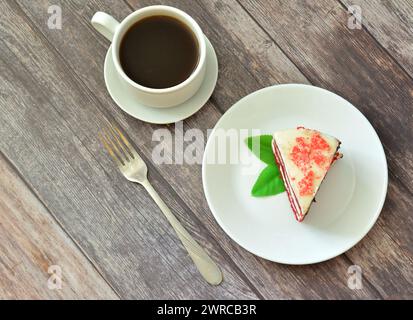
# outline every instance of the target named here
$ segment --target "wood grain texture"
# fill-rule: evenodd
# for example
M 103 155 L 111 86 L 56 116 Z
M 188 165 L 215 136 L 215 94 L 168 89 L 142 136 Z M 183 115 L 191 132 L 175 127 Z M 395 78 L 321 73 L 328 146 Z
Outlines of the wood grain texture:
M 112 112 L 120 118 L 119 125 L 132 133 L 135 126 L 148 132 L 140 137 L 142 142 L 151 143 L 147 136 L 151 132 L 151 128 L 125 116 L 110 100 L 103 84 L 102 65 L 107 46 L 98 47 L 99 42 L 95 40 L 96 34 L 89 25 L 90 16 L 85 17 L 78 14 L 83 9 L 72 3 L 64 2 L 63 9 L 71 23 L 64 24 L 63 34 L 56 34 L 56 30 L 47 30 L 57 38 L 64 47 L 58 52 L 51 44 L 58 46 L 58 42 L 42 34 L 15 2 L 4 3 L 0 5 L 5 14 L 0 26 L 2 37 L 0 75 L 3 84 L 1 98 L 2 116 L 0 133 L 2 137 L 0 145 L 4 152 L 21 171 L 32 188 L 38 191 L 40 197 L 74 239 L 79 242 L 92 260 L 100 266 L 102 273 L 123 298 L 257 298 L 255 294 L 241 277 L 217 242 L 202 225 L 188 216 L 185 204 L 175 198 L 173 191 L 153 167 L 149 169 L 150 179 L 168 204 L 199 242 L 204 245 L 225 272 L 225 284 L 215 288 L 208 285 L 201 278 L 164 217 L 142 187 L 126 182 L 104 151 L 97 137 L 97 132 L 107 124 L 108 120 L 113 121 Z M 33 11 L 42 20 L 38 27 L 47 28 L 44 24 L 48 2 L 33 4 Z M 81 78 L 89 78 L 100 82 L 90 89 Z M 128 8 L 123 4 L 117 11 L 127 13 Z M 122 2 L 112 2 L 112 9 Z M 62 58 L 66 51 L 68 62 Z M 17 62 L 12 64 L 6 62 L 12 59 Z M 29 5 L 33 3 L 25 2 L 21 5 Z M 81 77 L 73 70 L 80 71 Z
M 407 160 L 407 167 L 398 167 L 404 156 L 409 156 L 409 132 L 392 146 L 395 136 L 385 130 L 386 124 L 394 129 L 400 116 L 404 124 L 409 124 L 409 82 L 402 84 L 405 78 L 397 65 L 369 34 L 363 33 L 354 41 L 341 18 L 344 8 L 337 2 L 328 2 L 327 11 L 303 2 L 291 3 L 219 1 L 161 1 L 186 10 L 197 20 L 216 49 L 220 65 L 218 85 L 211 99 L 202 110 L 184 122 L 184 129 L 198 128 L 204 131 L 213 127 L 223 112 L 241 97 L 264 86 L 288 82 L 313 83 L 343 94 L 363 110 L 386 139 L 386 152 L 391 151 L 392 172 L 388 200 L 379 222 L 366 239 L 348 253 L 322 264 L 296 267 L 275 264 L 256 257 L 239 247 L 225 235 L 213 219 L 203 195 L 200 165 L 153 165 L 150 160 L 153 148 L 157 143 L 152 140 L 153 130 L 174 127 L 150 125 L 131 118 L 118 109 L 109 97 L 104 85 L 102 67 L 108 44 L 91 26 L 89 21 L 95 11 L 107 11 L 120 20 L 133 10 L 158 1 L 77 0 L 73 1 L 19 1 L 0 4 L 4 16 L 0 23 L 0 91 L 0 148 L 13 163 L 66 230 L 84 250 L 106 279 L 123 298 L 252 298 L 372 298 L 409 296 L 411 285 L 411 218 L 408 214 L 412 209 L 410 175 L 412 160 Z M 100 147 L 95 133 L 108 121 L 115 122 L 127 132 L 148 164 L 151 181 L 186 227 L 223 267 L 225 280 L 222 286 L 215 288 L 207 286 L 199 276 L 165 220 L 141 187 L 126 183 Z M 49 30 L 46 25 L 48 5 L 61 3 L 63 11 L 63 30 Z M 363 290 L 350 290 L 347 286 L 347 268 L 354 263 L 362 265 L 364 274 Z M 361 79 L 351 75 L 348 66 L 361 70 Z M 397 92 L 383 91 L 386 84 Z M 367 80 L 366 93 L 360 88 Z M 173 157 L 174 146 L 166 154 Z M 200 143 L 196 147 L 202 152 L 204 144 Z M 343 79 L 337 81 L 337 74 L 344 74 Z M 367 49 L 374 54 L 367 58 Z M 404 109 L 396 104 L 405 102 Z
M 387 49 L 388 51 L 403 68 L 413 77 L 413 6 L 411 0 L 340 0 L 347 8 L 352 5 L 356 5 L 360 6 L 362 15 L 362 23 L 365 27 L 383 47 Z
M 413 299 L 413 236 L 411 229 L 413 222 L 411 214 L 413 208 L 410 194 L 401 186 L 397 182 L 394 177 L 390 177 L 388 193 L 385 205 L 378 220 L 373 228 L 362 241 L 349 251 L 346 254 L 354 264 L 361 266 L 365 278 L 373 284 L 383 298 L 388 299 Z M 397 212 L 402 217 L 403 221 L 397 221 L 393 212 Z
M 230 105 L 220 104 L 230 97 L 236 98 L 230 103 L 234 103 L 240 98 L 257 89 L 277 83 L 290 82 L 306 82 L 305 77 L 299 74 L 297 68 L 290 62 L 275 44 L 269 44 L 271 40 L 248 15 L 236 1 L 162 1 L 163 4 L 169 4 L 187 11 L 199 22 L 206 35 L 210 38 L 216 49 L 219 59 L 223 58 L 231 67 L 232 72 L 221 74 L 218 81 L 219 85 L 213 94 L 212 101 L 220 106 L 219 109 L 227 109 Z M 231 241 L 221 241 L 221 244 L 236 263 L 257 288 L 262 296 L 266 298 L 326 298 L 335 296 L 344 298 L 379 297 L 379 293 L 367 285 L 362 291 L 353 291 L 347 288 L 347 269 L 352 263 L 343 257 L 315 266 L 292 267 L 275 264 L 253 256 L 237 246 Z M 211 226 L 216 237 L 220 239 L 228 239 L 214 221 L 204 197 L 202 188 L 193 186 L 202 186 L 201 167 L 184 164 L 173 166 L 173 170 L 162 171 L 163 175 L 168 182 L 205 225 Z M 205 129 L 202 118 L 197 118 L 193 123 L 191 118 L 185 122 L 186 129 L 194 127 Z M 133 8 L 153 4 L 153 1 L 140 1 L 136 3 L 130 1 Z M 242 66 L 247 65 L 248 56 L 254 57 L 254 64 L 250 63 L 251 69 L 246 69 Z M 231 24 L 228 20 L 228 16 L 237 17 L 237 24 Z M 251 72 L 255 73 L 253 79 L 249 76 Z M 279 62 L 277 68 L 271 67 Z M 234 82 L 234 78 L 243 80 Z M 304 290 L 303 283 L 308 285 Z M 236 82 L 236 86 L 228 85 Z M 168 153 L 173 155 L 173 149 Z M 277 56 L 277 61 L 273 60 Z
M 413 159 L 411 145 L 413 132 L 411 127 L 413 106 L 412 95 L 413 82 L 410 78 L 366 30 L 348 30 L 347 25 L 347 13 L 341 5 L 330 1 L 306 2 L 290 2 L 281 6 L 263 1 L 240 1 L 247 11 L 262 25 L 271 37 L 303 72 L 313 84 L 324 87 L 340 94 L 356 105 L 372 123 L 384 144 L 390 172 L 389 191 L 386 204 L 378 224 L 385 233 L 379 233 L 377 225 L 365 240 L 346 254 L 355 264 L 359 264 L 370 276 L 369 280 L 384 297 L 389 297 L 411 295 L 411 285 L 413 241 L 411 236 L 413 228 L 411 216 L 412 204 L 411 200 Z M 403 262 L 401 264 L 393 260 L 395 251 Z M 369 247 L 362 246 L 370 237 L 375 237 L 374 242 L 369 240 Z M 392 242 L 381 243 L 384 235 Z M 404 275 L 398 278 L 395 274 Z
M 0 285 L 0 299 L 117 299 L 118 297 L 93 266 L 51 216 L 48 211 L 32 192 L 6 159 L 0 154 Z M 55 265 L 61 267 L 62 277 L 61 289 L 50 290 L 48 286 L 48 280 L 53 275 L 49 272 L 49 267 Z
M 274 56 L 277 51 L 278 64 L 285 67 L 289 66 L 291 74 L 295 77 L 297 77 L 294 72 L 295 68 L 291 63 L 285 64 L 285 56 L 281 60 L 282 55 L 280 50 L 271 38 L 262 30 L 254 22 L 234 1 L 202 1 L 198 5 L 193 2 L 189 5 L 182 1 L 169 1 L 173 5 L 179 7 L 189 12 L 200 21 L 204 15 L 210 15 L 210 19 L 204 18 L 203 20 L 210 22 L 201 25 L 208 36 L 213 39 L 213 43 L 221 43 L 221 38 L 230 39 L 237 44 L 231 44 L 240 51 L 250 50 L 247 53 L 256 60 L 255 65 L 260 66 L 254 70 L 256 80 L 260 86 L 268 86 L 276 79 L 281 82 L 289 82 L 289 78 L 280 74 L 279 70 L 270 67 L 273 62 L 269 57 Z M 411 270 L 410 266 L 411 262 L 411 250 L 407 250 L 404 254 L 400 252 L 402 272 L 406 276 L 401 279 L 399 284 L 394 287 L 391 286 L 392 280 L 391 270 L 397 269 L 398 263 L 389 258 L 384 255 L 381 256 L 381 265 L 380 271 L 372 275 L 379 278 L 383 277 L 388 280 L 385 284 L 381 283 L 382 288 L 392 288 L 394 291 L 379 290 L 383 296 L 393 296 L 399 293 L 398 288 L 406 288 L 406 284 L 410 283 L 412 279 L 408 275 Z M 408 198 L 408 194 L 404 194 L 405 203 L 407 206 L 401 213 L 409 218 L 407 224 L 398 223 L 402 235 L 408 235 L 411 227 L 411 221 L 407 213 L 412 209 Z M 353 261 L 352 255 L 347 255 L 345 262 L 339 267 L 335 266 L 337 274 L 342 276 L 346 273 L 344 266 L 363 261 L 359 259 Z M 307 284 L 311 282 L 307 277 L 311 274 L 306 268 L 302 268 L 298 273 L 298 277 Z M 399 255 L 400 247 L 399 249 L 400 242 L 395 243 L 393 242 L 386 247 L 386 254 L 396 251 Z M 269 286 L 262 289 L 264 295 L 273 293 L 274 288 L 277 284 L 272 280 Z M 213 29 L 217 25 L 225 27 L 215 39 L 212 32 L 210 33 L 209 29 Z M 185 189 L 181 182 L 174 183 L 172 179 L 169 180 L 176 190 Z M 329 279 L 325 282 L 337 284 L 343 280 L 334 279 Z M 372 252 L 376 254 L 384 249 L 377 245 Z M 265 47 L 270 49 L 270 54 L 265 54 L 265 50 L 262 49 L 264 42 L 268 45 Z M 222 44 L 216 50 L 231 51 Z M 234 25 L 229 17 L 235 17 L 241 27 L 236 24 Z M 371 274 L 367 267 L 370 263 L 366 263 L 362 266 L 365 267 L 366 274 Z M 412 242 L 407 238 L 404 246 L 410 246 Z M 188 202 L 192 201 L 185 196 L 185 192 L 182 192 L 182 196 Z M 324 285 L 324 283 L 315 283 L 311 283 L 316 287 Z M 322 267 L 319 266 L 315 269 L 319 272 L 324 272 Z M 270 265 L 268 268 L 269 273 L 276 268 Z M 302 75 L 299 82 L 306 82 L 305 77 Z M 220 79 L 225 83 L 231 81 L 230 77 L 227 79 Z M 383 236 L 379 233 L 376 233 L 376 240 Z M 377 256 L 369 262 L 380 261 Z M 336 294 L 340 291 L 346 291 L 342 288 L 336 290 Z M 142 1 L 138 1 L 140 5 L 145 5 Z M 396 183 L 392 177 L 390 183 Z M 245 43 L 245 48 L 238 43 Z M 213 94 L 215 96 L 220 94 L 219 91 Z M 391 229 L 392 225 L 387 225 L 388 229 Z M 293 268 L 297 276 L 297 268 Z M 395 198 L 400 197 L 400 192 Z M 225 52 L 227 57 L 228 60 L 228 52 Z M 247 273 L 249 277 L 254 276 Z M 375 279 L 372 280 L 373 286 Z M 384 274 L 388 275 L 387 279 Z M 264 290 L 268 288 L 268 292 Z M 224 93 L 230 96 L 231 94 Z M 203 197 L 201 193 L 200 198 Z
M 241 1 L 248 11 L 258 20 L 276 42 L 310 79 L 313 84 L 324 87 L 338 93 L 349 100 L 364 113 L 377 131 L 384 145 L 390 171 L 405 184 L 409 191 L 413 191 L 413 152 L 411 146 L 413 135 L 411 124 L 413 120 L 413 81 L 376 42 L 365 30 L 350 30 L 347 26 L 347 12 L 340 4 L 332 1 L 302 2 L 294 1 L 288 5 L 277 6 L 274 1 L 270 4 L 265 1 Z
M 376 294 L 367 288 L 365 292 L 353 292 L 346 287 L 347 269 L 349 263 L 343 259 L 321 266 L 314 271 L 313 267 L 303 268 L 298 276 L 302 282 L 307 283 L 313 282 L 314 288 L 321 287 L 330 288 L 319 293 L 314 290 L 303 292 L 302 287 L 296 280 L 297 275 L 294 268 L 283 268 L 271 263 L 269 264 L 252 256 L 236 246 L 228 240 L 212 219 L 205 201 L 201 187 L 200 167 L 178 165 L 171 168 L 167 166 L 159 169 L 164 178 L 172 185 L 175 191 L 193 211 L 205 225 L 215 227 L 211 230 L 217 239 L 225 239 L 225 251 L 231 255 L 236 265 L 240 265 L 247 278 L 262 284 L 258 290 L 265 297 L 326 297 L 337 294 L 337 286 L 341 290 L 340 294 L 344 297 L 370 296 Z M 234 102 L 244 95 L 264 85 L 250 76 L 250 71 L 243 67 L 236 67 L 245 65 L 245 61 L 239 61 L 239 53 L 243 51 L 250 39 L 254 39 L 259 29 L 236 2 L 227 3 L 228 11 L 231 5 L 238 9 L 241 24 L 250 23 L 245 25 L 243 32 L 251 28 L 251 33 L 241 38 L 243 43 L 216 45 L 218 56 L 229 61 L 231 73 L 225 73 L 219 77 L 224 84 L 216 90 L 213 101 L 217 103 L 226 101 L 219 97 L 234 97 Z M 219 25 L 219 21 L 214 22 L 212 12 L 217 8 L 215 4 L 207 11 L 208 15 L 203 17 L 198 13 L 206 12 L 205 8 L 190 2 L 182 2 L 174 4 L 178 6 L 186 5 L 185 10 L 208 23 L 202 25 L 210 39 L 219 43 L 220 39 L 235 39 L 241 35 L 236 32 L 236 27 L 231 28 L 229 35 L 225 29 L 211 34 L 207 29 L 214 30 L 214 25 Z M 90 47 L 90 53 L 84 53 L 80 60 L 75 54 L 76 48 L 66 46 L 58 49 L 65 59 L 75 66 L 79 64 L 79 75 L 91 75 L 91 72 L 86 72 L 94 62 L 87 59 L 97 50 L 93 42 Z M 146 126 L 138 128 L 130 126 L 127 131 L 139 145 L 141 152 L 150 157 L 152 146 L 146 146 L 145 141 L 151 141 L 152 130 Z M 203 113 L 195 116 L 185 122 L 186 129 L 196 127 L 203 129 L 211 128 L 220 115 L 208 109 Z M 83 7 L 84 21 L 84 27 L 88 29 L 89 19 L 96 10 L 112 10 L 118 14 L 119 8 L 110 7 L 107 2 L 99 3 L 89 2 L 88 7 Z M 269 46 L 271 56 L 276 55 L 283 63 L 279 64 L 285 70 L 284 74 L 296 74 L 296 78 L 303 80 L 294 65 L 289 62 L 275 46 Z M 238 71 L 240 79 L 247 79 L 245 83 L 246 89 L 241 90 L 239 84 L 227 87 L 224 83 L 233 83 L 232 79 Z M 47 38 L 51 37 L 54 43 L 59 41 L 58 35 L 43 28 Z M 36 8 L 32 7 L 25 12 L 33 19 L 40 16 L 34 14 Z M 99 87 L 91 87 L 93 91 L 102 92 L 106 95 L 101 83 Z M 319 273 L 324 275 L 314 282 L 314 272 L 320 269 Z M 250 42 L 250 47 L 260 48 L 259 42 Z M 256 63 L 257 66 L 265 66 L 268 59 L 262 63 Z M 258 73 L 265 75 L 265 69 L 261 67 Z M 66 17 L 71 20 L 76 19 L 75 15 L 68 17 L 66 9 Z M 223 22 L 226 11 L 219 17 Z M 256 53 L 257 49 L 250 48 L 251 53 Z M 101 75 L 96 73 L 97 78 L 101 80 Z M 335 272 L 326 272 L 332 269 L 338 270 Z M 274 72 L 275 77 L 282 77 Z M 140 5 L 146 5 L 140 1 Z M 38 26 L 42 26 L 39 20 Z M 187 190 L 193 190 L 190 194 Z M 265 56 L 261 54 L 256 57 Z M 119 18 L 123 17 L 115 14 Z M 233 49 L 234 46 L 239 50 Z

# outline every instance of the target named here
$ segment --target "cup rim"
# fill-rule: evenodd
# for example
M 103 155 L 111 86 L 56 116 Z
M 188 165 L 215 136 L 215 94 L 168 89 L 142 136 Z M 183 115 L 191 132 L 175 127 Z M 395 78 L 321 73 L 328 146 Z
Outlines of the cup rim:
M 201 72 L 206 59 L 206 45 L 204 35 L 198 23 L 189 15 L 183 11 L 174 7 L 162 5 L 152 5 L 135 11 L 130 14 L 122 21 L 120 23 L 115 33 L 112 44 L 112 52 L 113 60 L 116 70 L 129 85 L 146 92 L 159 94 L 162 93 L 169 93 L 180 90 L 192 82 Z M 180 17 L 182 22 L 187 25 L 191 25 L 199 46 L 199 59 L 198 64 L 189 77 L 182 82 L 174 86 L 160 89 L 146 87 L 139 84 L 129 78 L 124 71 L 120 63 L 119 53 L 121 41 L 121 39 L 125 32 L 125 26 L 128 26 L 131 21 L 136 22 L 140 20 L 138 17 L 151 11 L 162 11 L 166 13 L 174 13 Z

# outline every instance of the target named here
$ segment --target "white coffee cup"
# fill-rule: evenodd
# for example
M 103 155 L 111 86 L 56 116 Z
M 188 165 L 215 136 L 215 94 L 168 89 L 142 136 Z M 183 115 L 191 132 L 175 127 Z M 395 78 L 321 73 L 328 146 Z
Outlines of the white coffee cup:
M 153 107 L 162 108 L 172 107 L 181 104 L 193 96 L 199 89 L 205 77 L 206 63 L 206 44 L 203 32 L 194 19 L 184 12 L 176 8 L 160 5 L 144 7 L 134 12 L 129 15 L 120 23 L 111 16 L 103 12 L 96 12 L 91 21 L 95 29 L 112 42 L 111 50 L 112 57 L 119 80 L 124 84 L 125 93 L 139 102 L 145 105 Z M 119 55 L 121 40 L 130 27 L 140 20 L 146 17 L 160 15 L 170 16 L 179 20 L 192 30 L 198 43 L 199 57 L 198 65 L 187 79 L 181 83 L 172 87 L 161 89 L 157 89 L 145 87 L 133 81 L 126 75 L 121 66 Z

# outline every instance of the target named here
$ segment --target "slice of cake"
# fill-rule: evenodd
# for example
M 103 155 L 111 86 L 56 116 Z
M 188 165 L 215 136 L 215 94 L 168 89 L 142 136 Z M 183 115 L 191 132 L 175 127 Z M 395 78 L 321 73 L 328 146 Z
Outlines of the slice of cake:
M 322 182 L 331 166 L 336 160 L 342 156 L 338 151 L 341 143 L 338 139 L 315 130 L 298 127 L 299 128 L 280 131 L 274 133 L 272 146 L 276 161 L 279 167 L 285 186 L 292 209 L 294 212 L 296 220 L 301 222 L 308 212 L 318 190 Z

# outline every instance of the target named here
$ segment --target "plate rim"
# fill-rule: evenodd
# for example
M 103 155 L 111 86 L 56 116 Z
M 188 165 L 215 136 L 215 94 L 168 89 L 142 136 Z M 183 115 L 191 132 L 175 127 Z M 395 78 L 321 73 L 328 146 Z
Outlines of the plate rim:
M 375 129 L 370 122 L 362 112 L 350 102 L 339 95 L 333 92 L 323 88 L 307 84 L 291 83 L 286 83 L 265 87 L 250 93 L 233 104 L 220 118 L 209 135 L 205 146 L 202 164 L 202 182 L 205 196 L 208 205 L 214 217 L 218 224 L 229 237 L 245 250 L 261 258 L 274 262 L 287 265 L 306 265 L 324 262 L 339 256 L 352 248 L 361 241 L 374 226 L 383 208 L 386 198 L 388 187 L 388 167 L 387 160 L 383 145 Z M 206 157 L 210 142 L 216 131 L 224 120 L 232 114 L 245 99 L 263 92 L 279 88 L 289 88 L 287 87 L 294 88 L 305 88 L 323 92 L 324 93 L 331 94 L 350 105 L 358 114 L 362 119 L 371 129 L 381 148 L 380 156 L 384 162 L 385 169 L 384 176 L 384 186 L 380 198 L 376 212 L 368 224 L 367 223 L 357 240 L 351 241 L 350 245 L 346 246 L 338 252 L 321 258 L 313 259 L 308 259 L 302 262 L 291 261 L 280 259 L 276 259 L 262 254 L 258 254 L 245 247 L 228 229 L 216 213 L 216 209 L 210 200 L 210 196 L 206 184 Z

